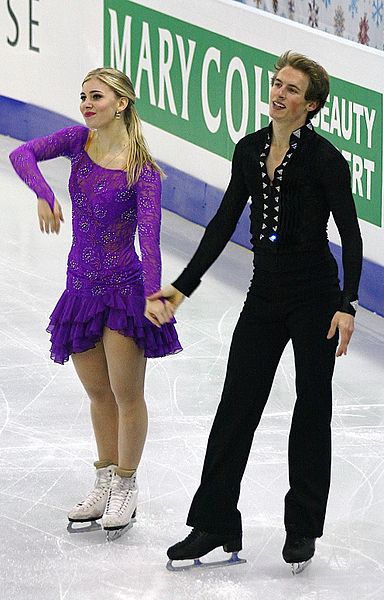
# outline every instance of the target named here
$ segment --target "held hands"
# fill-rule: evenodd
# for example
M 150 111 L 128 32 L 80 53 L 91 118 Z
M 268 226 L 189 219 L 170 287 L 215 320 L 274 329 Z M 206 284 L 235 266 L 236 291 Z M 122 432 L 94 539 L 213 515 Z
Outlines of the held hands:
M 38 201 L 38 217 L 39 221 L 40 229 L 42 233 L 46 232 L 47 234 L 52 233 L 58 234 L 60 230 L 60 222 L 64 222 L 63 214 L 61 207 L 56 198 L 55 197 L 53 211 L 51 209 L 47 201 L 43 199 L 39 198 Z
M 339 345 L 336 352 L 336 357 L 347 354 L 347 348 L 352 335 L 354 330 L 354 317 L 347 313 L 337 311 L 333 317 L 331 323 L 330 328 L 327 335 L 327 339 L 331 339 L 335 334 L 338 328 L 340 333 L 340 338 Z
M 151 321 L 155 325 L 159 328 L 163 324 L 171 321 L 178 307 L 185 298 L 185 295 L 183 294 L 172 285 L 168 285 L 150 296 L 146 300 L 146 304 L 145 317 Z

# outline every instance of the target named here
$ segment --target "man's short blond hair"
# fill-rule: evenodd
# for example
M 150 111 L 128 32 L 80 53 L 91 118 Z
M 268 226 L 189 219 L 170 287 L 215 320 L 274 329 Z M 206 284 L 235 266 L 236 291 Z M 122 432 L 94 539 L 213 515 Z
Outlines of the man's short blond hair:
M 318 106 L 315 110 L 308 112 L 308 118 L 311 119 L 317 114 L 324 105 L 327 99 L 329 92 L 329 76 L 325 69 L 319 64 L 305 56 L 290 50 L 279 57 L 275 65 L 275 73 L 272 79 L 272 85 L 278 73 L 284 67 L 289 66 L 301 71 L 308 76 L 309 82 L 305 96 L 305 100 L 318 102 Z

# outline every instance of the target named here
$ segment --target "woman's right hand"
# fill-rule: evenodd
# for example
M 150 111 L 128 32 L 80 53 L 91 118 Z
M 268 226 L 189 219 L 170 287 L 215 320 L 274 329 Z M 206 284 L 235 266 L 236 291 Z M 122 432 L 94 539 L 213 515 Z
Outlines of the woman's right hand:
M 46 232 L 47 234 L 52 233 L 58 234 L 60 230 L 60 222 L 64 222 L 63 214 L 61 207 L 56 198 L 55 197 L 53 211 L 51 209 L 47 201 L 43 199 L 39 198 L 38 201 L 38 214 L 40 229 L 42 233 Z
M 170 322 L 179 305 L 182 303 L 185 298 L 184 294 L 171 285 L 168 285 L 155 293 L 147 297 L 145 316 L 153 323 L 158 326 L 167 322 Z M 155 302 L 161 299 L 163 302 Z

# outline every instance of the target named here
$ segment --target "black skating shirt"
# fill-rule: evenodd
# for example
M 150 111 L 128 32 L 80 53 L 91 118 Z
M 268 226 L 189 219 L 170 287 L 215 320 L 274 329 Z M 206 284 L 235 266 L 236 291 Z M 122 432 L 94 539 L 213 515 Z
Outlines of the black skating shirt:
M 332 212 L 341 239 L 344 279 L 341 310 L 354 314 L 349 303 L 356 300 L 362 265 L 362 242 L 350 182 L 350 173 L 347 161 L 333 145 L 315 132 L 309 123 L 292 133 L 289 148 L 280 166 L 276 168 L 273 181 L 269 180 L 266 167 L 266 161 L 271 144 L 272 125 L 248 135 L 238 142 L 233 155 L 231 180 L 216 214 L 210 222 L 194 255 L 185 269 L 173 285 L 188 297 L 199 284 L 203 275 L 220 254 L 231 237 L 247 201 L 251 199 L 250 227 L 252 248 L 255 254 L 273 255 L 280 254 L 291 255 L 320 251 L 328 246 L 327 223 Z

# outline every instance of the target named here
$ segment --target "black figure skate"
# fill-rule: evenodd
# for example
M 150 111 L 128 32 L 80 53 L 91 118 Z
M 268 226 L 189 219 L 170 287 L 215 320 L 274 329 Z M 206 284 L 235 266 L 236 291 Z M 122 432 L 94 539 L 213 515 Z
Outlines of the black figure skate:
M 238 557 L 238 553 L 242 548 L 242 541 L 241 537 L 231 538 L 222 535 L 209 533 L 193 529 L 189 535 L 182 541 L 170 547 L 167 552 L 169 559 L 167 565 L 167 569 L 171 571 L 182 571 L 189 570 L 194 568 L 232 566 L 244 563 L 247 561 Z M 231 558 L 226 560 L 213 562 L 201 563 L 200 558 L 219 546 L 223 546 L 224 551 L 232 553 Z M 194 563 L 186 566 L 173 566 L 173 561 L 191 560 L 190 559 L 194 560 Z
M 287 533 L 285 543 L 282 552 L 284 561 L 291 564 L 292 574 L 295 575 L 302 572 L 311 562 L 311 560 L 315 552 L 315 538 L 306 537 L 298 534 Z

